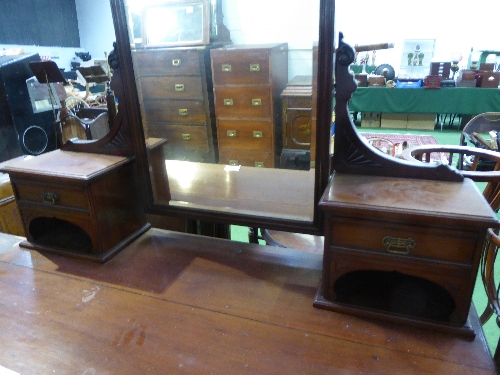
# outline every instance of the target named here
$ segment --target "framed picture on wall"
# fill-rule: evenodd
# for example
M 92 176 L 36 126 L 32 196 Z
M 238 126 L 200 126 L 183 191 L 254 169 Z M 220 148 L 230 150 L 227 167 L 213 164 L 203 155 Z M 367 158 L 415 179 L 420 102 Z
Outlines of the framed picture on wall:
M 403 45 L 403 49 L 399 74 L 399 78 L 423 78 L 429 74 L 430 64 L 434 55 L 435 39 L 405 39 Z

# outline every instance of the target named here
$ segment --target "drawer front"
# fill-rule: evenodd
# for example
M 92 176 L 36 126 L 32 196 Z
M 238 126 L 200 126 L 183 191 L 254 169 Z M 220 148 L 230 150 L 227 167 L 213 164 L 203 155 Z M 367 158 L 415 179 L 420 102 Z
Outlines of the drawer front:
M 218 130 L 219 149 L 239 148 L 260 150 L 265 151 L 272 151 L 273 145 L 272 123 L 268 121 L 261 122 L 255 121 L 242 121 L 218 120 L 217 124 Z
M 146 120 L 148 122 L 184 123 L 192 123 L 205 124 L 207 120 L 206 118 L 205 107 L 204 103 L 200 101 L 183 101 L 155 100 L 145 100 L 143 104 Z
M 256 87 L 226 87 L 222 88 L 220 87 L 215 89 L 215 105 L 217 117 L 238 118 L 271 118 L 273 105 L 270 86 L 258 86 Z
M 235 165 L 248 166 L 253 167 L 257 167 L 274 168 L 274 156 L 272 152 L 261 151 L 255 150 L 229 149 L 219 149 L 219 164 Z
M 477 233 L 460 230 L 455 231 L 436 228 L 423 227 L 393 223 L 373 222 L 362 220 L 338 217 L 332 218 L 331 229 L 331 246 L 345 248 L 360 249 L 379 253 L 403 255 L 410 257 L 432 258 L 472 265 L 474 252 L 479 239 Z
M 300 109 L 305 108 L 303 109 L 308 109 L 312 107 L 312 102 L 311 98 L 289 97 L 291 98 L 287 98 L 287 107 L 290 108 L 295 108 Z
M 207 131 L 204 126 L 171 125 L 164 125 L 148 124 L 148 133 L 150 137 L 157 138 L 163 138 L 169 140 L 165 148 L 167 150 L 171 147 L 196 148 L 208 148 L 208 140 Z
M 144 77 L 140 78 L 140 86 L 142 90 L 143 99 L 189 99 L 203 101 L 203 96 L 201 76 L 170 76 L 168 77 Z
M 211 50 L 212 66 L 212 70 L 214 85 L 243 84 L 270 84 L 270 79 L 269 56 L 268 50 Z
M 20 183 L 15 183 L 15 188 L 17 192 L 19 201 L 26 201 L 46 204 L 51 206 L 76 208 L 89 210 L 89 203 L 87 191 L 83 187 L 81 188 L 68 186 L 58 186 L 46 184 L 33 184 L 22 182 Z
M 207 148 L 196 148 L 174 147 L 166 145 L 165 150 L 165 158 L 169 160 L 176 160 L 196 162 L 207 163 L 214 163 L 215 161 L 214 153 Z
M 177 50 L 171 49 L 173 50 L 137 51 L 133 53 L 136 76 L 173 75 L 200 75 L 200 61 L 197 50 Z

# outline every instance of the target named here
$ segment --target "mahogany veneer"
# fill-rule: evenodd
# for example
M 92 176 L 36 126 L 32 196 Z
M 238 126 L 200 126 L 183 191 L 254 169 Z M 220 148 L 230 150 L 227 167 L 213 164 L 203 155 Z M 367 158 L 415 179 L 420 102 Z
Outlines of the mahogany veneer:
M 321 272 L 321 255 L 293 250 L 210 238 L 152 229 L 103 265 L 49 253 L 40 253 L 15 246 L 0 235 L 0 331 L 2 335 L 1 366 L 22 374 L 172 374 L 183 373 L 258 374 L 415 374 L 494 375 L 495 370 L 473 307 L 470 321 L 478 334 L 472 343 L 448 334 L 316 309 L 311 306 Z

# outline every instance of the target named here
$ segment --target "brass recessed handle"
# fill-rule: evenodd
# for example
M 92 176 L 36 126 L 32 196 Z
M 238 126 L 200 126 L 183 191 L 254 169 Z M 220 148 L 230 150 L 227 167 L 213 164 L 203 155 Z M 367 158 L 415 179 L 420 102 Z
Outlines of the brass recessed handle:
M 191 140 L 191 135 L 189 134 L 182 134 L 182 139 L 187 141 Z
M 229 160 L 228 163 L 228 165 L 233 166 L 238 166 L 239 164 L 237 160 Z
M 261 106 L 262 102 L 261 99 L 252 99 L 252 106 Z
M 188 109 L 179 109 L 178 113 L 179 113 L 180 116 L 188 116 Z
M 57 203 L 55 202 L 58 202 L 60 198 L 58 194 L 57 193 L 49 192 L 42 192 L 41 195 L 42 199 L 44 203 L 52 204 L 53 205 Z
M 262 168 L 264 167 L 264 162 L 255 162 L 255 167 Z
M 262 138 L 263 136 L 263 135 L 262 131 L 253 131 L 253 137 L 256 138 Z
M 233 99 L 225 99 L 223 100 L 224 106 L 232 106 L 233 104 Z
M 181 92 L 185 91 L 185 87 L 184 84 L 175 84 L 175 91 L 177 92 Z
M 259 72 L 260 70 L 260 64 L 250 64 L 249 70 L 252 72 Z
M 181 59 L 172 59 L 172 66 L 177 67 L 181 66 Z
M 416 244 L 414 240 L 410 238 L 405 239 L 396 237 L 385 236 L 382 241 L 385 246 L 387 251 L 391 253 L 398 254 L 408 254 L 410 251 Z
M 232 70 L 232 66 L 229 64 L 222 64 L 222 71 L 225 72 L 231 72 Z
M 235 130 L 227 130 L 227 136 L 230 137 L 236 137 L 237 135 L 237 131 Z

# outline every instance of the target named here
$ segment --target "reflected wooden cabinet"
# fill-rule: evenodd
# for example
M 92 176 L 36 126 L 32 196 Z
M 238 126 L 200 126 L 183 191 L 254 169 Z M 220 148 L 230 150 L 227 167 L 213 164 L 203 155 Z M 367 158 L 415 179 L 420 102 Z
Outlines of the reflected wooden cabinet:
M 181 160 L 212 163 L 217 161 L 217 155 L 214 132 L 213 95 L 209 57 L 210 46 L 197 48 L 170 48 L 133 50 L 133 57 L 144 130 L 148 137 L 168 139 L 165 149 L 165 155 L 167 159 Z
M 288 77 L 288 47 L 286 43 L 269 45 L 243 45 L 211 50 L 211 59 L 215 101 L 215 107 L 220 163 L 224 164 L 275 168 L 282 145 L 281 138 L 281 102 L 280 95 L 284 88 Z

